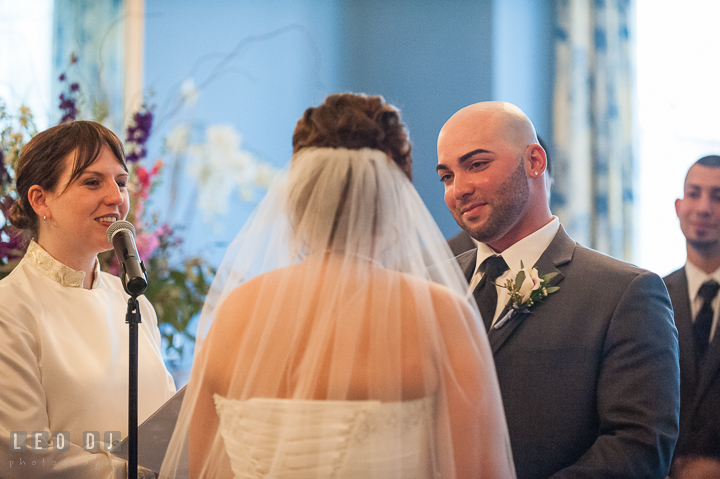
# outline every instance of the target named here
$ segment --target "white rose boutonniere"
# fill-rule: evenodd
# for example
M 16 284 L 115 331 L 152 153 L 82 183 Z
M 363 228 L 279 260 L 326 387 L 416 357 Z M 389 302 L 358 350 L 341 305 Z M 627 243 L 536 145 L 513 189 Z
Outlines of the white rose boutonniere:
M 526 268 L 521 260 L 521 269 L 514 278 L 507 279 L 504 285 L 498 283 L 498 286 L 505 288 L 509 291 L 510 295 L 511 307 L 510 311 L 494 325 L 496 329 L 500 327 L 515 314 L 522 312 L 529 313 L 531 308 L 555 291 L 560 289 L 556 286 L 548 286 L 548 282 L 558 273 L 550 273 L 540 276 L 536 268 Z

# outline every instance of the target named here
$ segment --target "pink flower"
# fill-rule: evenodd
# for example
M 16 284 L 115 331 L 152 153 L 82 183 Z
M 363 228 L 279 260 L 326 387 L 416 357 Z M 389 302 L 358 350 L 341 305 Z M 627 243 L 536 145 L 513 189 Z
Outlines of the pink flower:
M 164 224 L 158 228 L 155 232 L 155 235 L 160 236 L 173 235 L 173 230 L 166 224 Z
M 162 159 L 158 159 L 155 163 L 150 173 L 152 177 L 156 176 L 160 171 L 164 165 Z
M 156 233 L 143 233 L 136 234 L 135 240 L 137 249 L 141 260 L 146 260 L 150 258 L 155 250 L 159 245 L 159 240 Z
M 144 167 L 138 167 L 135 172 L 138 180 L 143 190 L 144 190 L 150 187 L 152 183 L 152 179 L 151 176 Z

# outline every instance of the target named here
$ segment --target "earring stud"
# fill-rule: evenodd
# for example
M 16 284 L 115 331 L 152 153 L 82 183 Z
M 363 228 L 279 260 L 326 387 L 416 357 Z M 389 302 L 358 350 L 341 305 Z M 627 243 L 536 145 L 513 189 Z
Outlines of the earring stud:
M 536 176 L 540 173 L 537 171 L 535 171 L 534 174 Z
M 43 223 L 46 223 L 46 217 L 44 214 L 43 219 Z

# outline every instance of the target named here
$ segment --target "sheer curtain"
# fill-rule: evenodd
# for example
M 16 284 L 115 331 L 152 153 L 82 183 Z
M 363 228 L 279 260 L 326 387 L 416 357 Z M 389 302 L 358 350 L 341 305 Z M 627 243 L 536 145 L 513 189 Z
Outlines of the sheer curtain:
M 633 51 L 632 47 L 634 4 L 632 0 L 589 1 L 585 0 L 557 0 L 556 51 L 556 79 L 554 97 L 554 172 L 553 209 L 576 241 L 619 258 L 630 260 L 632 255 L 633 207 Z

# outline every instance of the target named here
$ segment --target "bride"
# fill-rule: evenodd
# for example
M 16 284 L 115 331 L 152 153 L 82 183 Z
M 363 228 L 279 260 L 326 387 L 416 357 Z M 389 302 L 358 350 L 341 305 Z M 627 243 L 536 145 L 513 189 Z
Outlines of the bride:
M 411 184 L 411 148 L 397 110 L 378 96 L 333 94 L 319 107 L 308 109 L 297 124 L 293 137 L 293 157 L 281 180 L 276 183 L 230 247 L 218 271 L 201 316 L 198 351 L 188 389 L 160 476 L 175 477 L 187 466 L 191 477 L 282 478 L 416 478 L 515 477 L 507 430 L 491 353 L 476 308 L 463 298 L 468 286 L 437 226 Z

